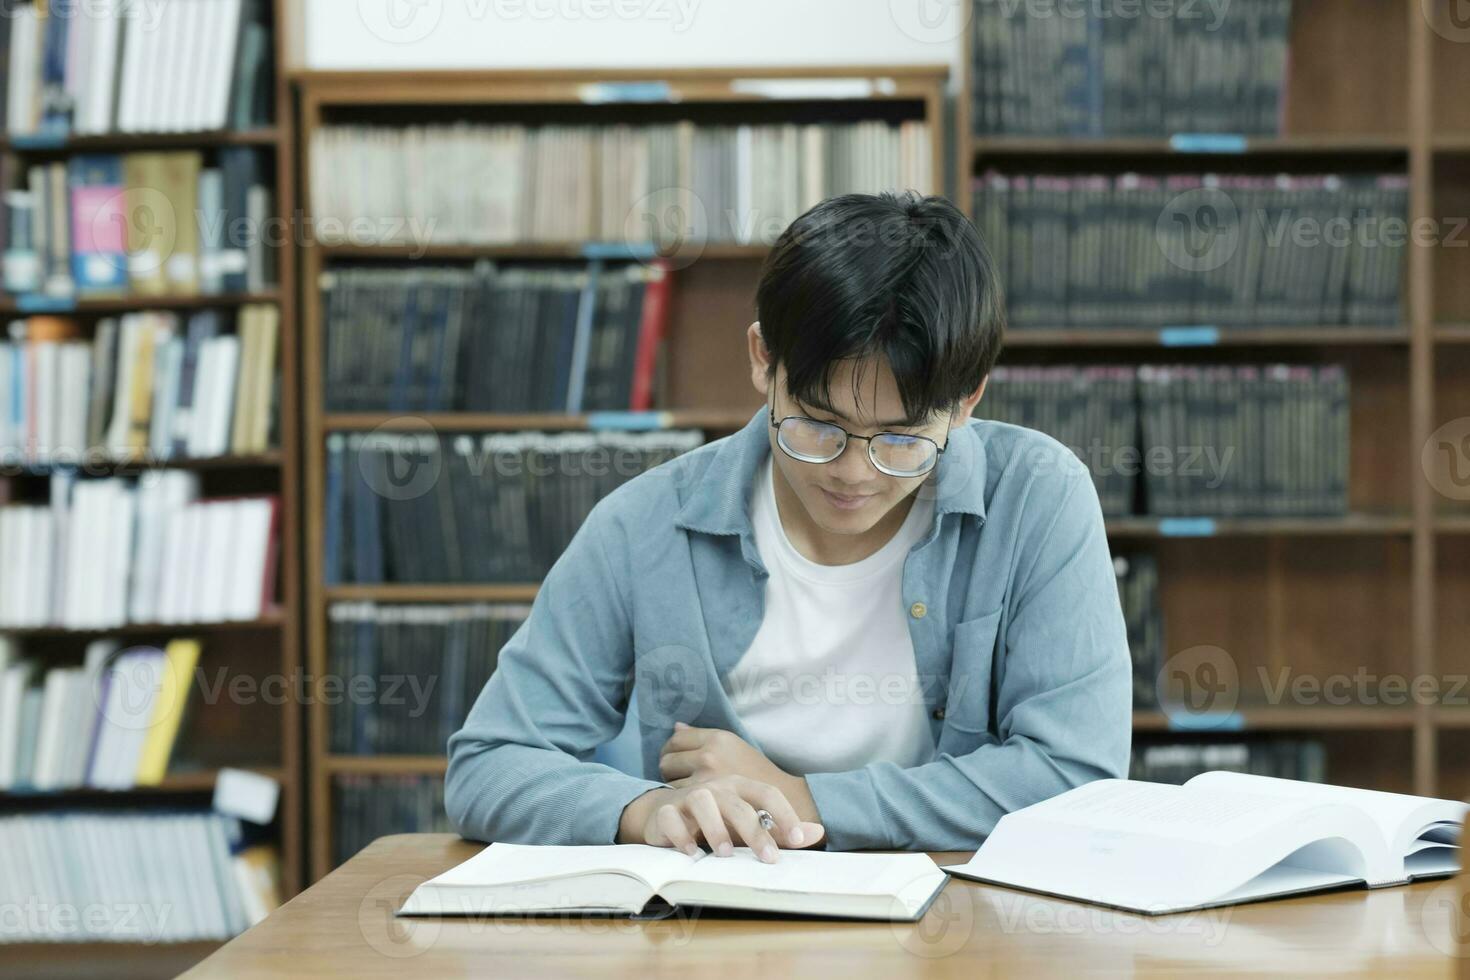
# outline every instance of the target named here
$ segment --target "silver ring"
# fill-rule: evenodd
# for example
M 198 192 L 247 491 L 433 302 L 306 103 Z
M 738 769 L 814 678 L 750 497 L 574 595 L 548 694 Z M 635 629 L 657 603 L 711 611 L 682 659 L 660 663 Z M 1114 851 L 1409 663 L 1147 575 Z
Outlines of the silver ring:
M 769 831 L 775 827 L 775 821 L 770 812 L 764 809 L 757 809 L 756 814 L 763 829 Z

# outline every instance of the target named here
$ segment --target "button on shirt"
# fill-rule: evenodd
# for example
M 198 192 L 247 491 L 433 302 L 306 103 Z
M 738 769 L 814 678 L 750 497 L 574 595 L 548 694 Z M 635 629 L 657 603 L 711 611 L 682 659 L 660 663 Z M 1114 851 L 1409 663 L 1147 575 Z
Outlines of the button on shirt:
M 906 768 L 929 760 L 935 747 L 908 627 L 910 612 L 902 597 L 902 566 L 911 547 L 927 533 L 933 517 L 933 499 L 917 493 L 901 526 L 876 552 L 856 562 L 828 566 L 808 559 L 794 547 L 782 526 L 775 496 L 773 460 L 768 456 L 756 483 L 751 509 L 756 547 L 767 570 L 764 618 L 751 646 L 723 682 L 735 711 L 766 756 L 789 773 L 840 772 L 883 760 Z

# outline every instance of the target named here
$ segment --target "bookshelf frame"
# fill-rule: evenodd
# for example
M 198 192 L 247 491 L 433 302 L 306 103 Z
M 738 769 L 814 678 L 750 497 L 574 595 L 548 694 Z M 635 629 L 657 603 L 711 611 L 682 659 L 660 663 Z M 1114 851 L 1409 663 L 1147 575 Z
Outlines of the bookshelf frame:
M 376 72 L 296 72 L 293 77 L 299 100 L 300 173 L 309 174 L 312 137 L 330 108 L 350 108 L 359 117 L 372 110 L 417 105 L 444 107 L 579 105 L 601 86 L 628 82 L 665 84 L 669 102 L 691 103 L 690 116 L 699 119 L 702 106 L 783 102 L 802 106 L 851 100 L 827 95 L 778 98 L 752 94 L 739 83 L 796 80 L 808 85 L 834 80 L 866 80 L 872 90 L 864 98 L 918 103 L 930 129 L 933 188 L 944 189 L 948 154 L 945 143 L 947 66 L 768 66 L 747 68 Z M 525 428 L 573 429 L 588 427 L 588 416 L 466 413 L 328 413 L 323 403 L 323 314 L 315 283 L 328 262 L 340 259 L 583 259 L 585 242 L 420 246 L 319 244 L 307 237 L 300 268 L 306 527 L 306 664 L 313 678 L 327 673 L 327 610 L 331 602 L 361 600 L 389 602 L 526 601 L 535 596 L 536 584 L 324 585 L 323 537 L 325 437 L 330 432 L 432 426 L 440 430 L 481 432 Z M 708 243 L 692 266 L 675 273 L 670 320 L 670 342 L 700 348 L 700 358 L 669 365 L 672 384 L 657 384 L 656 403 L 667 409 L 661 424 L 726 433 L 743 426 L 760 402 L 747 385 L 743 401 L 728 397 L 729 384 L 706 395 L 704 379 L 742 349 L 764 245 Z M 333 775 L 339 773 L 384 775 L 410 773 L 443 774 L 446 760 L 437 757 L 332 755 L 327 742 L 329 707 L 316 697 L 309 709 L 310 878 L 315 881 L 332 869 Z M 703 320 L 729 328 L 731 345 L 717 350 L 686 311 L 685 303 L 698 303 Z M 313 227 L 310 189 L 304 176 L 300 192 L 308 231 Z M 642 100 L 604 102 L 612 116 Z
M 107 629 L 23 628 L 0 629 L 0 634 L 46 644 L 40 651 L 29 651 L 46 667 L 56 645 L 74 647 L 92 638 L 119 637 L 125 644 L 198 634 L 204 644 L 207 664 L 212 641 L 223 644 L 231 656 L 254 644 L 264 644 L 268 654 L 225 664 L 281 677 L 285 691 L 294 689 L 300 672 L 300 442 L 297 307 L 297 250 L 289 245 L 276 249 L 277 284 L 263 292 L 156 296 L 81 297 L 71 303 L 31 308 L 26 298 L 0 294 L 0 313 L 8 317 L 51 314 L 88 319 L 140 310 L 237 309 L 244 304 L 269 303 L 278 308 L 279 444 L 264 453 L 175 460 L 120 459 L 88 464 L 88 469 L 130 474 L 153 468 L 187 469 L 207 473 L 214 489 L 224 492 L 255 492 L 267 480 L 280 499 L 277 551 L 278 605 L 254 620 L 189 624 L 130 623 Z M 254 146 L 271 156 L 275 174 L 275 219 L 291 227 L 295 208 L 295 139 L 290 82 L 284 67 L 296 25 L 293 0 L 270 0 L 275 121 L 271 126 L 234 131 L 114 133 L 65 138 L 14 136 L 0 137 L 0 152 L 24 158 L 65 159 L 79 153 L 163 150 L 206 150 L 228 146 Z M 273 709 L 275 731 L 268 740 L 280 748 L 271 758 L 234 765 L 274 779 L 281 786 L 276 821 L 283 901 L 303 889 L 302 717 L 298 705 L 288 700 Z M 30 943 L 15 948 L 19 961 L 48 974 L 115 971 L 150 972 L 171 963 L 170 972 L 185 969 L 221 945 L 221 940 L 170 944 L 126 942 Z M 169 772 L 160 785 L 120 790 L 74 789 L 49 792 L 0 792 L 0 807 L 33 812 L 83 807 L 128 809 L 144 805 L 176 806 L 186 801 L 207 806 L 219 769 Z M 50 472 L 50 465 L 39 464 L 6 471 L 9 479 Z M 239 710 L 224 701 L 208 708 L 212 711 Z
M 1293 10 L 1291 74 L 1281 135 L 1244 137 L 1231 152 L 1195 152 L 1168 138 L 1043 138 L 976 135 L 971 121 L 974 86 L 970 30 L 958 37 L 961 72 L 953 119 L 956 142 L 956 201 L 974 215 L 972 180 L 993 165 L 1014 172 L 1052 167 L 1117 172 L 1138 166 L 1193 172 L 1253 167 L 1307 171 L 1377 168 L 1405 171 L 1410 180 L 1408 220 L 1435 219 L 1442 161 L 1470 152 L 1470 118 L 1445 126 L 1455 85 L 1470 81 L 1470 58 L 1462 45 L 1432 24 L 1421 0 L 1380 0 L 1348 9 L 1329 0 L 1296 0 Z M 1454 417 L 1436 404 L 1447 383 L 1437 372 L 1443 355 L 1470 340 L 1463 309 L 1443 316 L 1440 295 L 1451 276 L 1434 246 L 1412 243 L 1406 249 L 1402 325 L 1377 328 L 1223 328 L 1209 350 L 1171 348 L 1168 353 L 1187 363 L 1258 349 L 1262 360 L 1290 359 L 1296 352 L 1377 355 L 1399 376 L 1394 383 L 1402 405 L 1400 477 L 1407 482 L 1401 513 L 1348 515 L 1338 521 L 1217 521 L 1217 537 L 1232 537 L 1230 526 L 1253 525 L 1273 569 L 1317 549 L 1325 536 L 1392 537 L 1405 543 L 1404 562 L 1386 558 L 1381 574 L 1383 590 L 1402 589 L 1406 634 L 1388 661 L 1404 675 L 1445 678 L 1444 643 L 1455 642 L 1445 629 L 1447 591 L 1465 580 L 1445 581 L 1440 539 L 1470 532 L 1470 511 L 1446 509 L 1420 469 L 1420 451 L 1438 425 Z M 1241 706 L 1231 736 L 1262 732 L 1398 732 L 1401 739 L 1352 774 L 1398 782 L 1396 788 L 1422 795 L 1470 793 L 1470 768 L 1447 780 L 1452 754 L 1440 755 L 1445 731 L 1470 728 L 1470 711 L 1414 701 L 1401 707 Z M 1005 346 L 1028 358 L 1044 347 L 1065 347 L 1082 364 L 1110 347 L 1157 351 L 1162 345 L 1158 330 L 1016 329 L 1009 332 Z M 1334 664 L 1330 639 L 1298 661 L 1308 672 L 1351 672 L 1352 664 Z M 1273 577 L 1266 589 L 1266 617 L 1280 633 L 1289 616 L 1281 582 Z M 1134 733 L 1175 732 L 1184 739 L 1199 734 L 1173 728 L 1159 711 L 1137 711 Z M 1191 574 L 1180 608 L 1206 609 L 1212 598 L 1199 585 L 1204 574 Z M 1321 581 L 1305 588 L 1320 601 L 1331 600 L 1330 569 L 1305 573 L 1293 568 L 1290 575 L 1316 574 Z M 1287 641 L 1272 633 L 1268 651 L 1251 651 L 1264 662 L 1282 664 Z M 1120 527 L 1146 530 L 1147 520 L 1110 521 L 1110 537 L 1118 540 Z M 1460 359 L 1453 381 L 1470 381 L 1470 364 Z M 1237 564 L 1215 570 L 1226 581 L 1241 574 Z M 1355 451 L 1361 435 L 1355 413 L 1352 435 Z M 1400 612 L 1398 593 L 1384 604 Z M 1329 767 L 1337 754 L 1336 743 L 1329 742 Z M 1171 587 L 1161 580 L 1161 598 Z

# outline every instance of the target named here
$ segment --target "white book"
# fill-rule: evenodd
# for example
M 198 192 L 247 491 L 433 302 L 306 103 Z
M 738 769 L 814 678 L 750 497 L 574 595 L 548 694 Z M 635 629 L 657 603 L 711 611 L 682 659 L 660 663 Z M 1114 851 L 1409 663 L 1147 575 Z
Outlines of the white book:
M 53 548 L 52 515 L 49 507 L 27 507 L 27 536 L 25 572 L 26 595 L 24 621 L 27 626 L 38 627 L 47 625 L 49 611 Z
M 0 674 L 0 790 L 14 787 L 17 775 L 22 701 L 35 665 L 28 660 L 8 665 Z
M 167 100 L 167 116 L 163 128 L 174 132 L 201 129 L 204 77 L 208 69 L 207 60 L 215 60 L 216 52 L 206 52 L 202 33 L 207 10 L 211 5 L 208 0 L 193 0 L 177 4 L 171 35 L 165 38 L 166 50 L 172 55 L 168 72 L 170 79 L 164 93 Z
M 161 688 L 165 660 L 163 651 L 140 647 L 123 653 L 112 661 L 107 669 L 107 680 L 99 736 L 99 746 L 89 778 L 89 785 L 105 788 L 128 788 L 134 784 L 140 758 Z
M 199 622 L 203 600 L 203 580 L 209 556 L 207 552 L 206 522 L 213 502 L 198 502 L 185 509 L 182 523 L 180 568 L 182 576 L 182 587 L 178 590 L 173 622 Z
M 1420 878 L 1453 875 L 1458 868 L 1460 831 L 1468 806 L 1458 802 L 1226 772 L 1207 772 L 1181 786 L 1115 779 L 1096 781 L 1006 815 L 968 863 L 943 869 L 958 876 L 1148 914 L 1179 912 L 1353 885 L 1389 886 Z
M 89 49 L 91 65 L 84 102 L 85 111 L 80 116 L 77 127 L 79 133 L 106 133 L 113 127 L 112 104 L 118 64 L 122 20 L 120 10 L 121 0 L 96 0 Z
M 229 452 L 234 403 L 235 385 L 239 362 L 240 342 L 238 337 L 233 335 L 220 335 L 208 341 L 216 348 L 212 376 L 207 376 L 210 385 L 204 391 L 206 406 L 206 456 L 218 456 Z
M 56 668 L 47 672 L 43 685 L 41 715 L 34 762 L 31 775 L 31 783 L 38 791 L 61 787 L 61 763 L 65 747 L 65 739 L 75 737 L 75 733 L 64 729 L 71 678 L 81 673 L 81 668 Z
M 113 387 L 113 404 L 105 440 L 105 447 L 112 456 L 123 456 L 128 454 L 128 442 L 134 369 L 139 341 L 139 331 L 152 328 L 139 314 L 127 314 L 122 317 L 119 324 L 118 343 L 114 364 L 115 380 Z
M 121 132 L 135 132 L 140 128 L 143 109 L 148 97 L 145 87 L 145 74 L 148 39 L 158 31 L 158 23 L 149 21 L 152 15 L 139 4 L 124 3 L 120 11 L 120 29 L 122 36 L 118 102 L 115 129 Z
M 674 849 L 632 844 L 596 846 L 538 846 L 494 843 L 472 858 L 415 888 L 398 915 L 484 915 L 568 911 L 638 913 L 656 896 L 676 906 L 717 907 L 793 915 L 902 921 L 917 921 L 948 879 L 926 854 L 866 854 L 795 850 L 782 851 L 774 864 L 761 863 L 748 848 L 736 848 L 729 858 L 703 853 L 694 858 Z
M 35 444 L 32 451 L 35 458 L 42 461 L 48 461 L 54 458 L 57 449 L 58 393 L 58 344 L 53 341 L 39 341 L 31 345 L 35 374 L 35 387 L 33 404 L 35 415 L 32 420 L 35 437 Z
M 239 47 L 239 36 L 242 24 L 242 0 L 212 0 L 212 29 L 208 37 L 208 49 L 211 53 L 211 73 L 207 80 L 207 86 L 200 89 L 205 94 L 203 124 L 205 128 L 224 128 L 228 121 L 231 87 L 234 78 Z
M 136 510 L 136 490 L 122 480 L 109 480 L 111 486 L 106 528 L 108 532 L 102 557 L 107 563 L 107 579 L 101 614 L 103 626 L 120 625 L 127 622 L 129 581 L 134 544 L 134 534 Z
M 270 528 L 273 508 L 271 500 L 252 498 L 235 502 L 228 589 L 222 618 L 234 620 L 255 619 L 262 614 L 265 569 L 270 547 Z
M 236 514 L 243 502 L 231 500 L 210 502 L 204 509 L 202 556 L 204 561 L 196 615 L 190 618 L 198 621 L 217 622 L 226 618 L 231 568 L 239 563 L 243 557 L 236 549 L 239 543 L 234 532 L 238 523 Z
M 6 15 L 12 18 L 10 43 L 11 47 L 7 100 L 7 130 L 13 134 L 31 133 L 36 127 L 37 119 L 39 68 L 41 53 L 41 27 L 36 7 L 30 4 L 21 4 L 7 11 Z

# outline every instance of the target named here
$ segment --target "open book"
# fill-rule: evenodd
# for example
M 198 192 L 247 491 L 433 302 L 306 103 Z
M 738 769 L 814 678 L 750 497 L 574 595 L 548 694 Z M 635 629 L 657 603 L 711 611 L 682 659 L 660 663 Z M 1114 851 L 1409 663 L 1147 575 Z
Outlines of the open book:
M 948 878 L 926 854 L 859 854 L 794 850 L 782 851 L 776 864 L 764 864 L 747 848 L 736 848 L 729 858 L 703 853 L 693 858 L 673 849 L 631 844 L 596 846 L 540 846 L 494 843 L 472 858 L 417 887 L 399 911 L 398 915 L 486 915 L 560 912 L 639 913 L 656 896 L 673 906 L 696 906 L 829 917 L 909 921 L 918 919 Z
M 1149 914 L 1177 912 L 1352 885 L 1375 887 L 1407 883 L 1411 879 L 1451 875 L 1458 870 L 1460 829 L 1468 807 L 1458 802 L 1226 772 L 1207 772 L 1180 786 L 1112 779 L 1096 781 L 1005 816 L 968 863 L 943 869 L 958 876 Z

